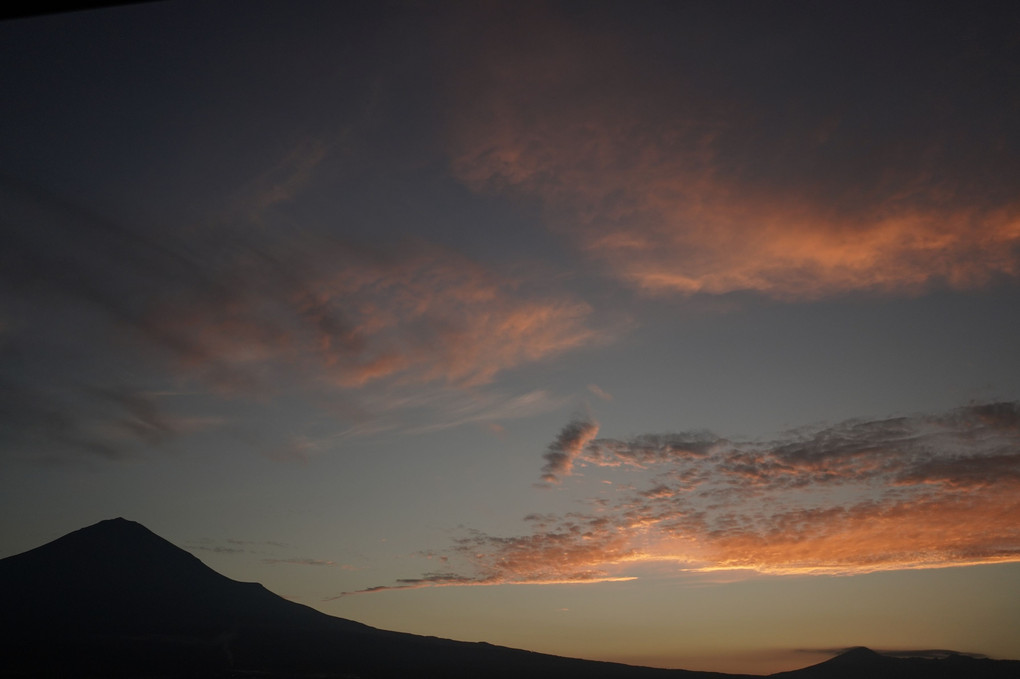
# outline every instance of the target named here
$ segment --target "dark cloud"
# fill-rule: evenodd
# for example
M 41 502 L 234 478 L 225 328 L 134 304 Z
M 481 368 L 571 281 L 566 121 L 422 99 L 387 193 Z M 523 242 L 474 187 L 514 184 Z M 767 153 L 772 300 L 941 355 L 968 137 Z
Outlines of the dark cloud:
M 598 424 L 588 419 L 575 419 L 565 426 L 543 456 L 546 461 L 543 471 L 543 480 L 550 483 L 558 483 L 560 477 L 571 473 L 574 461 L 583 451 L 585 447 L 598 433 Z
M 189 417 L 167 413 L 161 405 L 159 396 L 151 392 L 122 385 L 112 387 L 69 384 L 49 384 L 33 385 L 0 379 L 0 417 L 6 424 L 0 431 L 0 442 L 8 457 L 24 460 L 33 460 L 46 464 L 61 464 L 94 460 L 124 460 L 138 457 L 143 450 L 163 448 L 184 435 L 220 425 L 214 417 Z
M 726 443 L 709 431 L 665 434 L 644 434 L 625 441 L 610 439 L 599 439 L 591 441 L 582 452 L 581 457 L 601 466 L 628 465 L 638 467 L 645 467 L 664 463 L 705 457 L 713 448 Z

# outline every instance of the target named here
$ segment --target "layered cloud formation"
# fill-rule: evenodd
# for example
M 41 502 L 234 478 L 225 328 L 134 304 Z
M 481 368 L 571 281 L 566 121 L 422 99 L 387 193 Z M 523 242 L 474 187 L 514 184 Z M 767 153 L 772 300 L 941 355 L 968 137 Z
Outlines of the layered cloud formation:
M 488 385 L 498 373 L 594 342 L 596 333 L 588 324 L 592 309 L 583 301 L 524 278 L 504 275 L 452 250 L 418 239 L 371 247 L 309 229 L 276 230 L 251 226 L 207 225 L 201 229 L 159 230 L 106 218 L 53 195 L 8 179 L 0 187 L 0 201 L 13 224 L 0 257 L 0 348 L 9 358 L 0 374 L 0 412 L 15 425 L 5 434 L 7 455 L 44 456 L 76 451 L 113 460 L 217 423 L 207 403 L 197 412 L 174 414 L 163 409 L 169 395 L 183 393 L 267 401 L 293 392 L 311 401 L 345 402 L 333 410 L 360 421 L 399 406 L 358 390 L 378 385 L 428 387 L 433 404 L 449 403 L 452 411 L 434 416 L 434 426 L 528 412 L 557 401 L 538 389 L 524 394 L 477 393 L 470 409 L 449 394 Z
M 810 573 L 837 574 L 1020 561 L 1020 403 L 1010 402 L 966 406 L 944 414 L 851 421 L 793 432 L 776 440 L 734 442 L 707 432 L 644 435 L 628 439 L 597 438 L 598 425 L 586 419 L 569 422 L 545 454 L 544 480 L 562 483 L 573 477 L 574 487 L 589 490 L 592 510 L 564 515 L 529 515 L 533 533 L 511 538 L 472 533 L 443 555 L 448 564 L 462 568 L 397 583 L 396 587 L 595 581 L 634 577 L 634 567 L 643 563 L 663 563 L 673 570 L 701 572 L 737 569 L 776 574 Z M 642 482 L 619 485 L 612 497 L 596 496 L 584 473 L 598 474 L 599 470 L 637 471 Z
M 893 8 L 877 23 L 840 8 L 810 16 L 746 6 L 740 20 L 693 6 L 658 6 L 637 14 L 606 4 L 573 11 L 555 6 L 506 4 L 454 8 L 426 28 L 435 49 L 422 63 L 436 89 L 421 97 L 435 107 L 419 129 L 424 147 L 442 149 L 455 179 L 474 190 L 541 204 L 547 224 L 567 239 L 569 268 L 591 283 L 593 271 L 645 294 L 680 295 L 749 291 L 784 300 L 813 300 L 860 290 L 912 295 L 932 287 L 973 288 L 1020 274 L 1020 165 L 1015 68 L 982 50 L 1011 48 L 993 14 L 952 10 L 925 31 L 910 30 L 917 13 Z M 0 349 L 19 358 L 0 374 L 0 410 L 25 431 L 12 448 L 75 448 L 108 458 L 215 423 L 215 416 L 164 412 L 158 394 L 183 389 L 263 396 L 293 387 L 342 394 L 383 384 L 464 390 L 491 383 L 500 373 L 596 342 L 592 303 L 543 280 L 514 276 L 426 239 L 357 243 L 343 227 L 299 228 L 344 164 L 344 182 L 369 158 L 344 159 L 341 139 L 367 134 L 374 98 L 358 116 L 343 117 L 330 142 L 306 140 L 223 202 L 231 218 L 197 225 L 140 224 L 98 215 L 60 197 L 4 177 L 0 192 L 7 223 L 0 260 Z M 567 441 L 546 460 L 549 481 L 567 473 L 574 454 Z M 336 408 L 363 419 L 366 397 Z M 508 394 L 492 407 L 504 410 L 526 394 Z M 405 124 L 404 99 L 386 114 Z M 275 212 L 298 203 L 306 207 L 279 221 Z M 437 426 L 487 415 L 437 417 Z M 308 443 L 297 439 L 286 451 L 302 452 Z
M 496 373 L 579 346 L 592 338 L 583 321 L 591 310 L 586 304 L 564 297 L 528 297 L 517 294 L 515 281 L 502 279 L 469 259 L 423 242 L 383 252 L 350 246 L 338 241 L 312 239 L 281 263 L 277 247 L 272 258 L 256 253 L 256 262 L 239 262 L 230 292 L 236 294 L 229 299 L 187 298 L 158 310 L 151 321 L 161 336 L 171 335 L 183 346 L 193 347 L 196 360 L 242 364 L 283 357 L 296 362 L 311 361 L 325 378 L 341 386 L 358 386 L 383 378 L 396 378 L 411 383 L 439 382 L 470 385 L 488 383 Z
M 1018 98 L 1005 71 L 970 70 L 983 59 L 969 39 L 996 29 L 974 13 L 964 13 L 936 48 L 911 31 L 916 12 L 885 11 L 882 22 L 865 23 L 837 9 L 801 23 L 780 19 L 765 8 L 744 7 L 748 22 L 727 22 L 724 32 L 696 8 L 677 8 L 667 19 L 677 32 L 664 39 L 628 36 L 626 18 L 579 13 L 567 18 L 550 11 L 503 12 L 478 20 L 486 27 L 463 70 L 449 140 L 455 173 L 473 189 L 541 199 L 551 222 L 612 275 L 646 294 L 682 294 L 754 291 L 778 299 L 806 300 L 854 291 L 914 294 L 937 285 L 965 290 L 1020 273 L 1020 188 L 1014 118 Z M 712 62 L 696 47 L 706 35 L 716 36 Z M 788 36 L 763 42 L 762 34 Z

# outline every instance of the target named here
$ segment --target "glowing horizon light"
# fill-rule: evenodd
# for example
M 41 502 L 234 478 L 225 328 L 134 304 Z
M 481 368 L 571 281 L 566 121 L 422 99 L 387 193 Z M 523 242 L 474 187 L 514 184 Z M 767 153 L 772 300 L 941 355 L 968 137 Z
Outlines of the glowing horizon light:
M 778 440 L 734 442 L 704 431 L 663 435 L 646 434 L 626 440 L 598 438 L 599 424 L 585 418 L 570 421 L 546 450 L 541 473 L 549 492 L 559 488 L 582 467 L 643 470 L 648 481 L 599 504 L 590 512 L 525 517 L 535 528 L 532 534 L 503 538 L 476 533 L 460 539 L 444 553 L 449 564 L 460 564 L 461 571 L 428 575 L 414 584 L 441 583 L 448 586 L 498 584 L 567 579 L 594 581 L 632 563 L 670 562 L 685 572 L 748 570 L 763 574 L 851 574 L 997 563 L 1020 562 L 1020 447 L 1020 402 L 975 404 L 944 413 L 868 421 L 854 420 L 811 430 L 801 430 Z

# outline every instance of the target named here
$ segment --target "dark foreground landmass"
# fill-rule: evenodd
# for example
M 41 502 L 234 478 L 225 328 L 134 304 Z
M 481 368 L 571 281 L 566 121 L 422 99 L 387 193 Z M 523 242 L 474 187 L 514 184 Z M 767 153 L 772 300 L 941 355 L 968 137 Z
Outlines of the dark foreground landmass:
M 745 676 L 716 673 L 658 669 L 567 658 L 495 646 L 385 631 L 331 616 L 274 595 L 257 583 L 242 583 L 226 578 L 139 524 L 120 518 L 86 527 L 36 549 L 0 561 L 0 677 L 151 678 L 188 677 L 275 679 L 291 678 L 324 679 L 486 678 L 701 679 Z M 1014 679 L 1020 676 L 1020 661 L 991 660 L 953 654 L 940 659 L 888 657 L 860 647 L 815 666 L 771 676 L 795 679 L 903 678 L 908 679 Z

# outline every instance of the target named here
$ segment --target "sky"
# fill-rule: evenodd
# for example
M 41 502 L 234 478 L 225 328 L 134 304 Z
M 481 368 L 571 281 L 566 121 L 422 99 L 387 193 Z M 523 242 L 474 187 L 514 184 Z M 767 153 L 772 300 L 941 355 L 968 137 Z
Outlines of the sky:
M 0 22 L 0 536 L 0 558 L 116 515 L 137 521 L 221 571 L 327 613 L 394 630 L 659 667 L 764 673 L 805 666 L 856 644 L 889 651 L 941 649 L 1020 659 L 1020 80 L 1020 12 L 1014 3 L 640 2 L 160 2 Z

